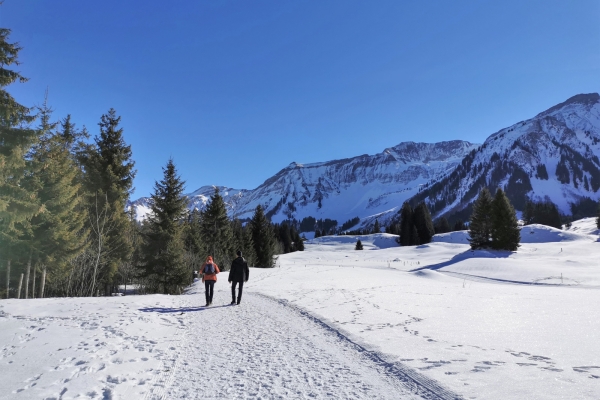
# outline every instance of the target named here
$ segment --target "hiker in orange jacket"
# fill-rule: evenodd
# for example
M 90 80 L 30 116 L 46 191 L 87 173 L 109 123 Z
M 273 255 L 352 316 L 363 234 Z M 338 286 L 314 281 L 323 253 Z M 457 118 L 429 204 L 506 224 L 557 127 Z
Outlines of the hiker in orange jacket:
M 206 261 L 201 270 L 202 275 L 202 280 L 205 284 L 205 288 L 206 306 L 211 306 L 212 302 L 214 290 L 214 285 L 217 280 L 217 275 L 220 271 L 217 264 L 213 260 L 212 256 L 207 256 Z

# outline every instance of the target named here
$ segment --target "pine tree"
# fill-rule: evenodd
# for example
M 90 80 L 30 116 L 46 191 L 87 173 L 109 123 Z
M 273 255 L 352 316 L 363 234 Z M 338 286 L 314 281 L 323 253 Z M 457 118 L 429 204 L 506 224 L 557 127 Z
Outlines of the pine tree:
M 100 134 L 95 139 L 95 146 L 88 146 L 80 157 L 85 169 L 85 181 L 86 191 L 89 196 L 87 200 L 90 217 L 90 228 L 93 233 L 92 239 L 102 265 L 98 265 L 99 280 L 104 283 L 107 291 L 119 264 L 129 259 L 133 250 L 131 244 L 126 235 L 129 223 L 125 209 L 127 201 L 131 192 L 135 173 L 130 146 L 126 144 L 123 138 L 123 129 L 118 126 L 121 118 L 116 115 L 116 111 L 111 108 L 107 114 L 102 115 L 100 125 Z
M 408 202 L 405 202 L 402 207 L 400 214 L 400 233 L 399 244 L 402 246 L 409 246 L 414 244 L 415 238 L 412 237 L 414 224 L 413 212 L 412 208 Z
M 185 225 L 185 246 L 186 250 L 196 255 L 204 260 L 204 256 L 207 251 L 202 240 L 202 214 L 198 209 L 194 208 L 188 215 L 186 224 Z
M 373 233 L 380 233 L 381 229 L 378 219 L 376 219 L 374 225 L 373 229 Z
M 455 231 L 459 231 L 466 230 L 467 228 L 463 221 L 461 220 L 457 220 L 454 225 L 452 230 Z
M 253 266 L 256 258 L 254 251 L 251 233 L 248 224 L 245 227 L 239 219 L 236 219 L 231 222 L 233 238 L 233 247 L 236 252 L 239 250 L 242 251 L 243 256 L 246 260 L 249 266 Z
M 470 218 L 469 227 L 469 240 L 472 248 L 475 249 L 487 247 L 491 246 L 491 234 L 492 228 L 491 209 L 492 199 L 488 189 L 484 187 L 481 191 L 473 206 L 473 211 Z
M 219 189 L 215 187 L 215 191 L 211 197 L 207 206 L 203 214 L 202 231 L 202 237 L 208 252 L 223 271 L 227 270 L 231 264 L 231 262 L 235 257 L 235 250 L 233 247 L 233 235 L 231 229 L 231 223 L 227 215 L 226 205 L 223 198 L 220 194 Z
M 414 210 L 414 223 L 417 229 L 420 244 L 430 243 L 435 231 L 430 213 L 425 203 L 421 202 Z
M 491 206 L 492 216 L 492 226 L 491 235 L 493 248 L 503 250 L 516 251 L 519 246 L 520 238 L 520 233 L 516 213 L 502 189 L 498 188 Z
M 363 250 L 363 246 L 361 240 L 359 240 L 361 239 L 357 240 L 355 247 L 355 250 Z
M 87 243 L 87 234 L 83 229 L 87 216 L 81 195 L 81 174 L 75 163 L 61 134 L 53 130 L 59 124 L 50 122 L 52 111 L 47 104 L 47 99 L 40 110 L 39 144 L 34 147 L 31 157 L 34 163 L 38 166 L 31 180 L 44 211 L 34 216 L 30 221 L 32 253 L 44 270 L 43 277 L 46 277 L 46 268 L 50 269 L 50 274 L 56 274 L 60 272 L 61 268 L 66 267 L 68 261 L 84 250 Z M 46 282 L 42 282 L 41 295 Z
M 252 234 L 252 238 L 254 245 L 256 257 L 256 266 L 259 267 L 266 268 L 273 267 L 274 263 L 273 259 L 275 251 L 275 245 L 271 225 L 265 216 L 262 207 L 258 205 L 250 223 Z
M 242 248 L 243 256 L 246 260 L 249 266 L 255 266 L 257 258 L 255 250 L 254 241 L 253 243 L 251 224 L 246 224 L 243 228 L 243 241 Z
M 448 221 L 445 217 L 442 217 L 439 222 L 438 227 L 439 228 L 435 231 L 438 233 L 446 233 L 451 231 L 451 229 L 450 225 Z
M 184 226 L 182 222 L 186 215 L 186 209 L 187 198 L 183 197 L 184 183 L 178 174 L 171 158 L 163 169 L 164 176 L 161 181 L 155 183 L 154 192 L 151 197 L 151 213 L 148 219 L 147 243 L 144 247 L 144 276 L 154 282 L 156 287 L 161 287 L 164 294 L 178 293 L 178 289 L 188 283 L 191 272 L 186 269 L 184 263 Z
M 71 122 L 71 116 L 69 113 L 60 123 L 60 130 L 58 134 L 60 134 L 63 145 L 70 154 L 78 168 L 83 169 L 81 162 L 85 153 L 89 146 L 85 141 L 85 140 L 89 139 L 90 135 L 85 127 L 80 130 L 76 128 L 75 124 Z
M 282 245 L 284 253 L 289 253 L 293 251 L 292 248 L 292 238 L 290 228 L 288 224 L 284 222 L 280 225 L 278 230 L 279 232 L 279 239 Z
M 411 239 L 410 245 L 412 246 L 416 246 L 421 244 L 420 241 L 417 227 L 414 225 L 412 225 L 411 231 L 410 235 Z
M 43 210 L 34 193 L 27 189 L 23 183 L 24 178 L 33 168 L 31 157 L 25 157 L 38 137 L 38 131 L 26 127 L 36 119 L 31 113 L 31 109 L 20 104 L 6 91 L 6 87 L 17 81 L 23 83 L 28 80 L 19 73 L 6 67 L 19 66 L 18 56 L 21 48 L 18 43 L 9 43 L 8 38 L 11 31 L 0 27 L 0 257 L 10 265 L 11 259 L 15 259 L 19 251 L 24 250 L 23 243 L 23 233 L 18 227 Z
M 295 251 L 304 251 L 304 249 L 305 249 L 303 240 L 300 235 L 296 229 L 293 229 L 293 235 L 294 247 Z

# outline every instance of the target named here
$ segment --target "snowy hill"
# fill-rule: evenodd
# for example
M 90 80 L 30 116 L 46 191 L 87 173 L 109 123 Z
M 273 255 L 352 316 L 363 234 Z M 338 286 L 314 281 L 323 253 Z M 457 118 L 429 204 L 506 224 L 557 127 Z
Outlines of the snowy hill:
M 301 219 L 308 216 L 335 219 L 341 224 L 357 216 L 362 219 L 361 224 L 368 224 L 378 216 L 383 219 L 395 212 L 404 201 L 418 193 L 421 186 L 428 182 L 438 180 L 452 172 L 464 157 L 479 145 L 459 140 L 431 144 L 408 142 L 386 149 L 382 153 L 320 163 L 306 164 L 292 163 L 254 190 L 241 190 L 219 187 L 232 216 L 242 219 L 251 217 L 257 205 L 261 205 L 274 223 L 289 218 Z M 214 186 L 205 186 L 188 195 L 190 208 L 202 209 L 214 190 Z M 143 219 L 149 211 L 149 198 L 142 198 L 130 203 L 136 210 L 138 219 Z
M 517 252 L 473 250 L 464 241 L 467 231 L 436 235 L 428 245 L 400 247 L 394 244 L 394 235 L 325 236 L 307 242 L 305 251 L 279 255 L 276 269 L 252 268 L 240 306 L 230 306 L 231 294 L 225 275 L 219 275 L 213 305 L 205 308 L 204 285 L 197 281 L 182 296 L 154 295 L 80 298 L 0 299 L 0 399 L 73 399 L 307 398 L 366 399 L 599 399 L 600 387 L 600 321 L 597 310 L 600 281 L 598 233 L 588 219 L 573 222 L 569 230 L 559 230 L 541 225 L 524 226 L 522 235 L 527 238 Z M 363 243 L 365 251 L 352 250 L 358 237 Z M 207 378 L 206 371 L 219 371 Z
M 531 118 L 501 130 L 490 136 L 480 148 L 468 155 L 451 175 L 430 186 L 415 197 L 413 201 L 427 200 L 434 215 L 460 215 L 464 218 L 470 214 L 468 207 L 477 195 L 481 187 L 486 185 L 492 189 L 503 186 L 516 209 L 522 210 L 527 198 L 543 201 L 549 200 L 556 204 L 561 212 L 567 214 L 571 213 L 570 205 L 586 197 L 596 200 L 600 199 L 600 95 L 594 93 L 577 95 Z

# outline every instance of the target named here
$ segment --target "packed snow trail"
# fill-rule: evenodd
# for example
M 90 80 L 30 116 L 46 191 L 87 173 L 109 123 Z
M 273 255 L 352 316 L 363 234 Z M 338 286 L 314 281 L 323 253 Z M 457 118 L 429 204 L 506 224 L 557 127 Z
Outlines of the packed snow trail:
M 425 378 L 423 382 L 416 381 L 397 368 L 347 339 L 343 335 L 302 311 L 261 295 L 245 292 L 241 305 L 229 305 L 230 293 L 227 285 L 220 283 L 212 305 L 206 308 L 199 306 L 205 302 L 200 284 L 193 289 L 196 293 L 185 297 L 187 306 L 183 308 L 151 308 L 143 311 L 182 315 L 187 329 L 177 351 L 165 359 L 164 374 L 158 376 L 147 395 L 147 399 L 188 399 L 192 398 L 215 399 L 243 399 L 247 398 L 266 399 L 310 398 L 367 399 L 441 399 L 458 398 Z

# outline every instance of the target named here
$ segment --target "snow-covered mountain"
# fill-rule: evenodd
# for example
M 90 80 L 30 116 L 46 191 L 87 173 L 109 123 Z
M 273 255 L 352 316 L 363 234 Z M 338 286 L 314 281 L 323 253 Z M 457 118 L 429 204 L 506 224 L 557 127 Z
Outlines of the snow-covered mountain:
M 193 210 L 193 209 L 204 210 L 211 197 L 214 193 L 217 188 L 220 194 L 224 199 L 230 215 L 233 216 L 241 201 L 249 191 L 229 188 L 222 186 L 203 186 L 195 191 L 185 195 L 188 199 L 188 209 Z M 137 220 L 141 221 L 145 219 L 151 211 L 150 197 L 143 197 L 128 203 L 128 209 L 132 206 L 135 210 Z
M 556 204 L 562 213 L 571 214 L 571 205 L 587 197 L 597 201 L 600 195 L 600 95 L 593 93 L 577 95 L 527 120 L 516 123 L 491 135 L 480 148 L 468 155 L 453 173 L 425 189 L 411 200 L 415 202 L 426 200 L 435 216 L 445 215 L 466 218 L 470 214 L 469 207 L 483 185 L 487 185 L 492 191 L 499 186 L 504 188 L 516 209 L 522 210 L 527 198 L 540 201 L 548 200 Z
M 384 150 L 382 153 L 326 162 L 307 164 L 292 163 L 252 191 L 219 187 L 232 216 L 242 219 L 251 218 L 256 206 L 261 204 L 272 221 L 276 222 L 289 218 L 301 219 L 308 216 L 335 219 L 340 224 L 357 216 L 361 218 L 361 225 L 369 223 L 379 216 L 383 221 L 396 212 L 403 202 L 418 193 L 423 184 L 441 179 L 453 171 L 465 156 L 480 145 L 457 140 L 437 143 L 422 143 L 406 142 Z M 215 186 L 205 186 L 188 195 L 190 208 L 203 209 Z M 149 198 L 142 198 L 130 203 L 136 210 L 138 219 L 143 219 L 149 211 Z
M 360 217 L 359 226 L 368 226 L 377 218 L 384 223 L 395 214 L 404 201 L 409 200 L 414 203 L 425 200 L 435 218 L 443 215 L 466 219 L 470 213 L 470 205 L 484 184 L 492 190 L 502 185 L 517 210 L 522 210 L 527 199 L 553 201 L 565 215 L 571 213 L 570 205 L 587 197 L 597 201 L 600 195 L 600 95 L 594 93 L 577 95 L 535 116 L 494 133 L 481 145 L 458 140 L 436 143 L 405 142 L 376 154 L 318 163 L 304 164 L 293 162 L 253 190 L 218 187 L 229 208 L 230 216 L 245 219 L 251 217 L 257 205 L 261 204 L 272 221 L 278 222 L 288 218 L 301 219 L 308 216 L 338 220 L 339 225 L 355 217 Z M 205 186 L 188 195 L 190 208 L 203 209 L 215 186 Z M 130 204 L 136 208 L 138 219 L 143 219 L 149 210 L 148 198 L 141 198 Z

